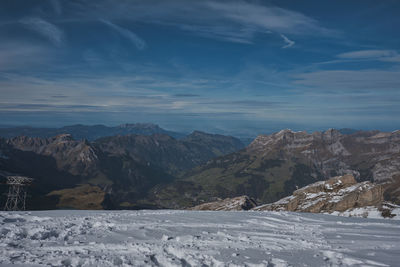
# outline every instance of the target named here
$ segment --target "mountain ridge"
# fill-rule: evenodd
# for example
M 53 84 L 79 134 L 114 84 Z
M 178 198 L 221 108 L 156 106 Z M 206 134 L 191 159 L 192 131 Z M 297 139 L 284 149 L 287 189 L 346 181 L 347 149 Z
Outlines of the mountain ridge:
M 157 133 L 166 134 L 178 139 L 186 136 L 186 134 L 167 130 L 164 129 L 155 124 L 149 123 L 127 123 L 116 126 L 107 126 L 99 124 L 95 125 L 88 125 L 78 124 L 60 127 L 61 128 L 46 128 L 25 126 L 9 127 L 0 127 L 0 136 L 6 138 L 11 138 L 23 135 L 31 137 L 36 137 L 47 138 L 61 134 L 69 133 L 76 139 L 87 139 L 91 141 L 99 138 L 108 136 L 132 134 L 149 135 Z
M 78 208 L 82 207 L 125 208 L 157 208 L 155 204 L 147 201 L 147 192 L 156 185 L 169 182 L 182 171 L 205 162 L 211 158 L 240 149 L 243 145 L 236 138 L 201 134 L 205 138 L 178 140 L 166 134 L 112 136 L 98 139 L 92 142 L 85 140 L 75 140 L 71 134 L 61 134 L 50 138 L 45 138 L 21 136 L 8 139 L 0 138 L 0 171 L 18 174 L 31 177 L 35 179 L 33 191 L 34 199 L 31 208 Z M 80 200 L 85 199 L 87 194 L 93 203 L 89 205 L 79 204 Z M 49 205 L 40 206 L 34 203 L 43 203 L 47 198 Z
M 354 175 L 359 182 L 366 181 L 373 181 L 377 183 L 385 183 L 386 198 L 391 198 L 394 202 L 399 203 L 400 199 L 396 184 L 400 177 L 400 131 L 387 132 L 371 131 L 360 131 L 350 134 L 341 134 L 338 130 L 332 129 L 322 132 L 307 133 L 303 131 L 297 132 L 286 129 L 269 135 L 260 135 L 248 146 L 243 150 L 211 160 L 205 164 L 189 171 L 184 178 L 164 188 L 159 188 L 154 195 L 167 207 L 178 208 L 181 199 L 182 205 L 194 206 L 206 202 L 210 202 L 220 198 L 230 198 L 242 195 L 247 195 L 260 203 L 270 203 L 289 195 L 297 188 L 335 176 L 349 174 Z M 174 187 L 178 188 L 184 185 L 186 193 L 177 193 Z M 176 198 L 169 204 L 167 200 L 171 194 Z

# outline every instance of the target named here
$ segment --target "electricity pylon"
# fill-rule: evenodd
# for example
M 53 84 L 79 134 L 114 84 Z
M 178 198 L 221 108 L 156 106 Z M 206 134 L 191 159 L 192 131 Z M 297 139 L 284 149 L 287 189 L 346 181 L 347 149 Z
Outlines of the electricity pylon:
M 27 194 L 27 186 L 29 186 L 33 180 L 34 179 L 26 177 L 20 176 L 9 176 L 8 175 L 6 184 L 9 185 L 9 188 L 7 196 L 7 200 L 5 205 L 4 210 L 8 211 L 12 211 L 25 210 L 25 202 Z

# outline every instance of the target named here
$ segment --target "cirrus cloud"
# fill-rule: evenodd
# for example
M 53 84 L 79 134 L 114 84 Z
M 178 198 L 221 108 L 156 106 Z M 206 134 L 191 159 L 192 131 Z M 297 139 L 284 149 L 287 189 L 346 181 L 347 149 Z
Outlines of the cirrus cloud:
M 64 37 L 64 32 L 59 28 L 55 25 L 38 17 L 28 17 L 20 20 L 20 24 L 21 23 L 27 28 L 31 30 L 36 32 L 54 44 L 54 45 L 59 46 L 63 43 Z
M 121 35 L 128 39 L 131 42 L 135 45 L 137 49 L 142 50 L 146 47 L 146 42 L 134 33 L 133 32 L 129 30 L 119 26 L 107 20 L 101 19 L 100 21 L 116 31 Z
M 359 60 L 375 60 L 393 62 L 400 62 L 400 55 L 397 51 L 393 50 L 361 50 L 357 51 L 353 51 L 339 54 L 337 57 L 342 59 Z

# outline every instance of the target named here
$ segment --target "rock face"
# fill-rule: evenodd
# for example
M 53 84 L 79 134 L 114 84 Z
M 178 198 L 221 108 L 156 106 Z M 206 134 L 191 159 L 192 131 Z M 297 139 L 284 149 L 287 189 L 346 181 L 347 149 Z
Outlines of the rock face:
M 247 196 L 241 196 L 239 197 L 231 198 L 227 198 L 223 200 L 212 202 L 201 204 L 194 207 L 190 208 L 190 210 L 203 210 L 224 211 L 236 211 L 249 210 L 256 207 L 257 205 L 255 201 Z
M 331 176 L 333 172 L 338 175 L 353 174 L 357 179 L 366 180 L 372 180 L 376 182 L 380 182 L 392 180 L 394 176 L 400 174 L 400 131 L 389 132 L 369 131 L 361 131 L 348 135 L 341 134 L 338 130 L 331 129 L 324 132 L 315 132 L 311 134 L 304 132 L 294 132 L 290 130 L 283 130 L 277 133 L 270 135 L 259 135 L 248 147 L 248 151 L 253 153 L 267 155 L 278 151 L 282 154 L 305 158 L 318 169 L 320 173 L 326 177 Z
M 247 195 L 260 203 L 271 203 L 291 194 L 298 188 L 334 177 L 348 174 L 353 175 L 358 182 L 369 181 L 376 183 L 385 184 L 386 198 L 400 204 L 400 198 L 399 183 L 396 177 L 400 177 L 400 132 L 359 131 L 349 134 L 343 134 L 337 130 L 331 129 L 326 131 L 310 133 L 285 130 L 269 135 L 260 135 L 246 148 L 237 152 L 213 159 L 187 173 L 184 178 L 177 183 L 170 184 L 157 191 L 156 197 L 168 208 L 177 208 L 176 203 L 181 203 L 181 207 L 196 205 L 203 202 L 211 202 L 215 197 L 224 198 L 230 198 L 243 195 Z M 181 188 L 182 183 L 186 191 L 177 192 L 177 188 Z M 167 202 L 174 197 L 174 203 Z
M 383 189 L 382 185 L 365 182 L 358 183 L 352 175 L 345 175 L 343 176 L 334 177 L 326 181 L 317 182 L 297 190 L 290 196 L 284 198 L 274 203 L 260 206 L 253 209 L 258 211 L 265 210 L 278 211 L 283 210 L 287 211 L 306 212 L 319 213 L 323 212 L 327 213 L 347 211 L 356 208 L 371 206 L 380 207 L 383 201 Z
M 14 148 L 23 151 L 30 151 L 39 155 L 52 157 L 56 160 L 58 169 L 71 173 L 73 175 L 87 174 L 94 171 L 99 168 L 99 160 L 94 147 L 88 142 L 83 140 L 81 141 L 74 140 L 70 134 L 62 134 L 49 138 L 36 138 L 21 136 L 10 139 L 6 142 Z
M 240 140 L 234 137 L 204 133 L 196 131 L 184 138 L 179 140 L 164 134 L 155 134 L 150 136 L 140 135 L 134 135 L 116 136 L 101 138 L 93 143 L 102 150 L 117 155 L 127 155 L 144 164 L 154 166 L 163 170 L 172 175 L 176 175 L 180 172 L 190 169 L 205 163 L 212 158 L 225 155 L 239 150 L 244 147 Z

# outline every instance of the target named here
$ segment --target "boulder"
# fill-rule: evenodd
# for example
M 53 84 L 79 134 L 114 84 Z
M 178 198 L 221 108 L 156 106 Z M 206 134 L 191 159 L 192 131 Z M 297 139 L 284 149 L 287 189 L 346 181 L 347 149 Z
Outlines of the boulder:
M 241 196 L 239 197 L 231 198 L 227 198 L 219 201 L 211 202 L 198 205 L 194 207 L 190 208 L 190 210 L 204 210 L 225 211 L 234 211 L 249 210 L 256 207 L 257 205 L 255 201 L 247 196 Z

